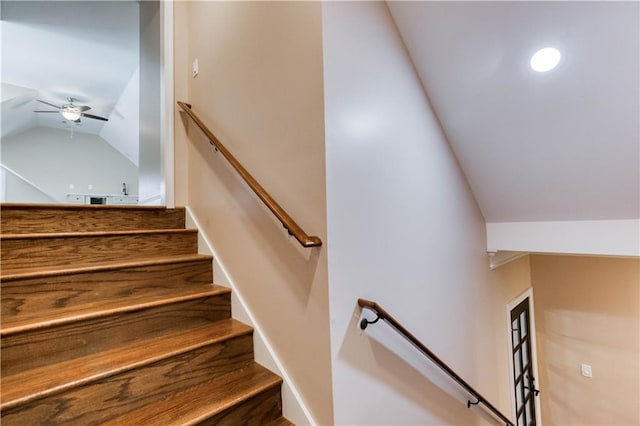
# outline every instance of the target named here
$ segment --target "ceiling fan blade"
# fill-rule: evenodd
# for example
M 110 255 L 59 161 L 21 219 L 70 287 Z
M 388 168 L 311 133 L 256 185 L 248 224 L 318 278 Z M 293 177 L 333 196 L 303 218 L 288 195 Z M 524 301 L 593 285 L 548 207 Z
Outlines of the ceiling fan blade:
M 41 100 L 38 99 L 37 101 L 53 107 L 59 109 L 62 107 L 58 106 L 57 106 L 51 103 Z
M 44 111 L 36 110 L 32 112 L 39 113 L 61 113 L 58 111 L 52 111 L 48 110 Z
M 87 111 L 91 109 L 91 107 L 87 106 L 78 106 L 77 108 L 82 112 L 83 112 Z
M 91 114 L 83 113 L 81 113 L 81 116 L 94 119 L 105 121 L 108 121 L 108 119 L 106 118 Z

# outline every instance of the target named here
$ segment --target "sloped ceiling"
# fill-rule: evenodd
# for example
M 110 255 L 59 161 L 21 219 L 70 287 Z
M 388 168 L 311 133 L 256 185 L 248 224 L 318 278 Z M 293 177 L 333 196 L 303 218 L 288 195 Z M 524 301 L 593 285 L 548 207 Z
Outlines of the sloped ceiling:
M 22 95 L 20 99 L 3 97 L 3 135 L 19 132 L 34 126 L 60 128 L 73 127 L 76 132 L 99 134 L 107 127 L 127 124 L 122 110 L 128 112 L 133 108 L 117 104 L 121 98 L 132 99 L 131 93 L 125 94 L 125 89 L 137 91 L 137 79 L 132 90 L 132 80 L 137 78 L 139 63 L 139 21 L 138 2 L 131 1 L 2 1 L 1 9 L 2 23 L 2 71 L 3 93 L 11 86 Z M 56 110 L 35 100 L 41 99 L 56 105 L 65 104 L 68 96 L 78 99 L 77 104 L 88 105 L 92 108 L 89 113 L 109 118 L 109 123 L 82 117 L 80 124 L 63 123 L 63 118 L 58 114 L 37 114 L 34 110 Z M 108 141 L 135 163 L 137 163 L 137 127 L 133 132 L 129 129 L 110 130 L 106 134 L 117 134 L 129 138 L 134 147 L 122 147 L 122 140 Z M 137 111 L 137 103 L 133 109 Z
M 461 165 L 487 222 L 563 221 L 640 218 L 640 142 L 639 117 L 640 43 L 638 2 L 511 2 L 387 2 L 444 130 Z M 530 69 L 529 61 L 534 52 L 545 47 L 556 47 L 563 55 L 559 67 L 549 73 L 539 74 Z

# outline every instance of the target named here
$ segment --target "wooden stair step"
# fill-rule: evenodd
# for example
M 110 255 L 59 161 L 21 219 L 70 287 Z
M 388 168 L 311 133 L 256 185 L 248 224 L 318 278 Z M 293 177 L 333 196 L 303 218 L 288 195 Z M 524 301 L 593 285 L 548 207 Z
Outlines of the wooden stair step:
M 2 316 L 5 325 L 10 324 L 14 317 L 24 318 L 25 315 L 37 315 L 54 310 L 73 309 L 97 303 L 107 303 L 129 299 L 139 299 L 144 297 L 155 298 L 164 295 L 178 294 L 210 284 L 212 275 L 212 260 L 211 256 L 191 255 L 171 258 L 163 258 L 157 261 L 131 262 L 124 264 L 112 264 L 105 268 L 90 268 L 87 272 L 83 268 L 67 269 L 65 274 L 51 273 L 34 277 L 14 275 L 12 280 L 3 280 L 1 284 Z
M 34 424 L 131 425 L 255 425 L 288 426 L 292 424 L 282 416 L 281 378 L 253 361 L 253 329 L 231 318 L 231 289 L 212 284 L 212 256 L 197 255 L 197 230 L 185 230 L 185 208 L 167 209 L 163 207 L 0 204 L 0 296 L 2 304 L 0 331 L 0 352 L 2 376 L 0 380 L 0 415 L 3 426 Z
M 197 254 L 197 230 L 174 229 L 172 230 L 158 230 L 80 233 L 34 234 L 1 234 L 0 239 L 0 252 L 3 274 L 11 274 L 24 271 L 52 270 L 66 268 L 75 263 L 91 263 L 98 265 L 121 260 L 139 260 L 150 259 L 157 256 Z
M 157 206 L 116 206 L 23 204 L 2 203 L 0 207 L 2 213 L 0 217 L 0 231 L 15 233 L 68 232 L 111 230 L 115 229 L 124 230 L 149 229 L 180 229 L 185 227 L 185 207 L 169 209 Z
M 124 261 L 120 260 L 116 261 L 95 263 L 96 262 L 82 263 L 77 263 L 64 267 L 53 269 L 41 268 L 37 270 L 31 269 L 27 271 L 21 271 L 13 273 L 7 273 L 4 271 L 0 271 L 0 283 L 4 289 L 7 282 L 18 280 L 32 280 L 41 279 L 50 280 L 54 277 L 103 272 L 110 272 L 116 270 L 123 270 L 129 268 L 146 268 L 161 265 L 205 260 L 211 262 L 213 257 L 209 255 L 191 254 L 186 255 L 159 256 L 148 259 L 128 261 Z
M 35 309 L 30 312 L 21 312 L 20 314 L 3 316 L 0 335 L 4 336 L 21 332 L 88 320 L 157 306 L 220 294 L 220 288 L 215 286 L 211 283 L 206 284 L 196 284 L 187 286 L 163 288 L 159 286 L 154 288 L 149 292 L 127 294 L 123 297 L 110 299 L 100 298 L 91 303 L 67 306 L 63 305 L 56 308 L 55 303 L 53 307 L 48 309 Z
M 42 319 L 10 328 L 4 328 L 0 331 L 2 368 L 3 374 L 14 374 L 29 369 L 60 362 L 115 348 L 141 339 L 159 336 L 174 330 L 182 330 L 223 319 L 230 318 L 230 289 L 214 285 L 210 291 L 193 295 L 167 298 L 114 309 L 103 309 L 64 319 Z
M 252 334 L 252 328 L 232 319 L 226 319 L 194 328 L 149 339 L 143 339 L 122 347 L 51 365 L 44 366 L 2 378 L 1 409 L 5 410 L 24 404 L 127 371 L 206 346 L 218 344 L 237 337 Z
M 203 424 L 213 424 L 221 426 L 250 425 L 263 425 L 281 417 L 280 386 L 283 380 L 259 364 L 254 363 L 244 368 L 232 372 L 209 383 L 197 385 L 163 400 L 159 399 L 139 410 L 108 422 L 105 424 L 132 425 L 152 425 L 177 426 Z
M 2 410 L 2 426 L 33 424 L 163 424 L 145 422 L 139 423 L 122 421 L 118 419 L 146 411 L 149 406 L 157 406 L 157 402 L 178 399 L 181 393 L 190 393 L 190 389 L 202 387 L 211 392 L 217 383 L 218 390 L 227 389 L 235 384 L 229 382 L 228 377 L 249 369 L 253 366 L 252 338 L 249 333 L 235 338 L 175 354 L 167 358 L 157 360 L 148 364 L 89 382 L 58 393 L 54 393 Z M 246 374 L 241 377 L 242 382 L 234 385 L 247 389 L 250 385 L 250 376 Z

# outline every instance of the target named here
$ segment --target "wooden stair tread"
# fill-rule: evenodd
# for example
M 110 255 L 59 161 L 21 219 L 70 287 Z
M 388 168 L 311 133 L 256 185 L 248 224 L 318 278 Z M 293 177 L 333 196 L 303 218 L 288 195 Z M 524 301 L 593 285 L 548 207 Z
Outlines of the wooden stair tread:
M 9 273 L 0 272 L 0 281 L 4 282 L 22 279 L 38 278 L 52 276 L 75 274 L 139 267 L 165 264 L 190 262 L 205 259 L 210 260 L 214 259 L 211 255 L 192 254 L 188 255 L 181 255 L 158 257 L 151 259 L 128 261 L 109 261 L 101 263 L 91 262 L 85 264 L 77 263 L 72 266 L 54 268 L 50 267 L 34 268 L 28 271 Z
M 0 232 L 23 233 L 29 234 L 33 233 L 93 231 L 130 230 L 141 229 L 181 229 L 185 227 L 185 208 L 167 208 L 163 206 L 139 206 L 67 205 L 17 204 L 2 204 L 0 208 L 3 212 L 0 216 Z
M 91 205 L 79 204 L 71 204 L 59 203 L 55 204 L 39 203 L 20 203 L 4 202 L 0 204 L 0 209 L 45 209 L 58 210 L 62 209 L 89 210 L 142 210 L 146 211 L 165 210 L 169 209 L 165 206 L 133 205 L 99 205 L 95 204 Z M 186 207 L 175 207 L 174 210 L 184 210 Z
M 211 382 L 192 387 L 171 397 L 146 406 L 142 409 L 119 418 L 114 422 L 108 424 L 161 424 L 165 426 L 172 426 L 195 425 L 242 402 L 282 383 L 282 379 L 270 371 L 256 363 L 218 378 Z
M 186 286 L 179 292 L 174 291 L 170 294 L 158 294 L 155 298 L 145 295 L 139 298 L 134 296 L 117 300 L 111 300 L 85 305 L 21 316 L 3 318 L 0 332 L 0 336 L 4 336 L 53 326 L 113 315 L 119 313 L 137 311 L 155 306 L 166 305 L 183 301 L 229 293 L 232 291 L 228 288 L 212 284 L 206 285 L 192 285 Z
M 2 410 L 91 382 L 161 360 L 174 355 L 239 336 L 252 333 L 252 328 L 233 319 L 229 319 L 198 326 L 186 331 L 181 331 L 129 344 L 125 346 L 79 358 L 37 368 L 2 378 Z
M 162 234 L 173 233 L 171 234 L 188 233 L 197 233 L 197 229 L 145 229 L 141 230 L 109 231 L 66 232 L 31 233 L 0 233 L 0 241 L 6 240 L 29 239 L 65 238 L 95 237 L 108 236 L 131 235 Z

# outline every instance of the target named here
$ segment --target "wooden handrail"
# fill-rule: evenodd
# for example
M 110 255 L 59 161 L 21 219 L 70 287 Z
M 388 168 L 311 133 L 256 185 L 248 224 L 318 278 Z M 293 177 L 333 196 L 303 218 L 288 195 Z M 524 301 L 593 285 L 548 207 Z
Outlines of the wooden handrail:
M 290 235 L 293 235 L 300 244 L 304 247 L 312 247 L 321 246 L 322 242 L 320 238 L 316 236 L 310 236 L 303 231 L 300 227 L 268 193 L 228 150 L 197 116 L 193 111 L 190 104 L 178 101 L 177 103 L 181 108 L 194 122 L 206 136 L 209 140 L 210 144 L 214 146 L 227 160 L 254 192 L 264 203 L 283 225 Z
M 419 350 L 444 371 L 478 401 L 475 402 L 467 401 L 467 408 L 473 405 L 480 403 L 484 404 L 492 413 L 503 421 L 507 426 L 514 426 L 514 424 L 503 414 L 456 373 L 443 361 L 430 350 L 379 305 L 375 302 L 364 299 L 358 299 L 358 305 L 363 308 L 369 309 L 375 313 L 377 317 L 375 321 L 362 320 L 360 326 L 363 330 L 370 324 L 374 323 L 381 319 L 386 322 L 400 334 L 414 345 Z

